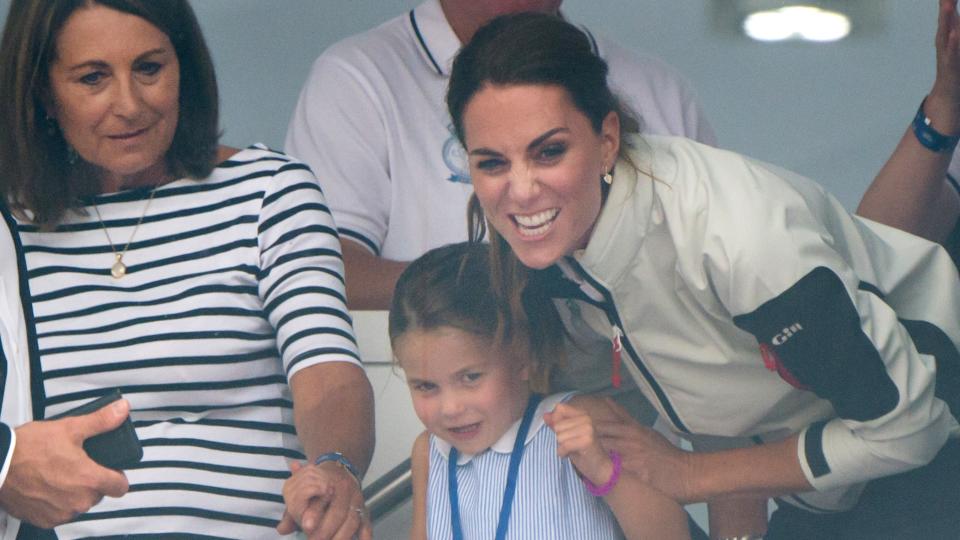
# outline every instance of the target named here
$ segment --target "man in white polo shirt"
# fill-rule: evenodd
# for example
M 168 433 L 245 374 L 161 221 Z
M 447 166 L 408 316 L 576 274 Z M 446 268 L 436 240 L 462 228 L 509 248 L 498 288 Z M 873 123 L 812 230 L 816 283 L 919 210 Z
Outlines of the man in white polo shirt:
M 287 133 L 285 152 L 308 162 L 320 180 L 341 235 L 346 271 L 348 305 L 354 309 L 387 309 L 396 280 L 406 263 L 432 248 L 466 239 L 466 204 L 472 192 L 464 150 L 452 134 L 444 99 L 450 65 L 462 42 L 467 42 L 479 26 L 500 14 L 522 11 L 557 12 L 562 0 L 428 0 L 416 8 L 373 29 L 334 44 L 317 59 L 303 89 Z M 610 64 L 611 85 L 643 122 L 645 133 L 681 135 L 713 145 L 715 139 L 688 84 L 662 61 L 638 55 L 592 35 L 598 53 Z

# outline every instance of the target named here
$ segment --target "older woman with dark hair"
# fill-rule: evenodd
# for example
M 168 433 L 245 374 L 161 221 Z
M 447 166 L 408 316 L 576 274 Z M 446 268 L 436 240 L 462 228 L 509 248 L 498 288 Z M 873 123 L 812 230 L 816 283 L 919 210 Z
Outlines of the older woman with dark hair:
M 780 496 L 781 504 L 770 525 L 769 538 L 955 538 L 958 524 L 960 416 L 960 283 L 951 259 L 939 245 L 849 214 L 815 183 L 781 169 L 684 139 L 636 136 L 606 82 L 607 69 L 578 28 L 555 18 L 528 14 L 499 18 L 479 30 L 453 63 L 447 98 L 455 129 L 467 152 L 476 195 L 472 205 L 475 240 L 490 232 L 492 280 L 504 306 L 502 328 L 528 327 L 536 339 L 543 313 L 531 308 L 552 297 L 568 310 L 566 323 L 584 324 L 610 339 L 614 374 L 623 366 L 673 430 L 706 452 L 683 452 L 623 414 L 618 422 L 597 425 L 605 447 L 622 455 L 624 468 L 680 502 L 732 503 L 756 497 Z M 764 532 L 766 523 L 747 523 L 748 529 L 717 531 L 710 522 L 713 536 L 742 538 Z
M 211 59 L 192 10 L 184 0 L 14 0 L 0 47 L 0 178 L 4 273 L 0 289 L 4 385 L 0 455 L 0 506 L 7 513 L 5 538 L 40 536 L 33 526 L 53 527 L 60 538 L 139 534 L 243 538 L 271 536 L 284 515 L 283 482 L 305 457 L 330 496 L 288 508 L 281 530 L 291 532 L 299 523 L 314 537 L 370 535 L 358 482 L 373 448 L 372 398 L 345 307 L 339 242 L 318 184 L 305 165 L 257 144 L 240 151 L 218 146 L 217 88 Z M 99 466 L 84 453 L 84 439 L 119 426 L 129 414 L 144 449 L 142 461 L 122 472 Z M 117 388 L 126 398 L 87 416 L 43 421 Z

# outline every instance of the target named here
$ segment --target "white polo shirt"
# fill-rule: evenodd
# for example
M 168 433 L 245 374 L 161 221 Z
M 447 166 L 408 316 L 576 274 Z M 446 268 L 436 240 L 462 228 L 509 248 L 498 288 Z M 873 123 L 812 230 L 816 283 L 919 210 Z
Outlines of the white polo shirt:
M 309 164 L 320 181 L 341 235 L 368 247 L 373 253 L 389 259 L 409 261 L 432 248 L 467 239 L 466 206 L 472 191 L 465 152 L 453 134 L 444 99 L 450 66 L 461 44 L 444 16 L 438 0 L 428 0 L 416 8 L 373 29 L 334 44 L 317 59 L 304 86 L 287 133 L 285 151 Z M 646 133 L 681 135 L 713 145 L 714 137 L 687 82 L 661 60 L 638 55 L 592 36 L 597 49 L 610 65 L 611 86 L 644 121 Z

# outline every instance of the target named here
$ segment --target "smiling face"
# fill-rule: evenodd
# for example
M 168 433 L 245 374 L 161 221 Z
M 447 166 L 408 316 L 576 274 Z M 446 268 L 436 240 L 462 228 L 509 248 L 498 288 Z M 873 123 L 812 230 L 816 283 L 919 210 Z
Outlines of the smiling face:
M 405 374 L 416 413 L 428 431 L 446 441 L 463 453 L 474 454 L 484 451 L 494 443 L 521 417 L 530 393 L 528 386 L 528 369 L 521 359 L 503 353 L 490 345 L 488 339 L 450 327 L 429 330 L 412 330 L 400 336 L 394 343 L 394 351 Z
M 178 122 L 180 70 L 175 49 L 166 34 L 144 19 L 99 5 L 76 10 L 67 20 L 57 38 L 55 59 L 50 68 L 50 112 L 59 125 L 65 139 L 84 160 L 96 167 L 101 175 L 101 191 L 114 191 L 122 186 L 155 183 L 166 175 L 165 156 L 172 143 Z
M 559 86 L 526 84 L 499 86 L 487 84 L 470 99 L 463 113 L 463 127 L 474 189 L 485 214 L 493 226 L 505 238 L 523 265 L 538 269 L 548 267 L 559 259 L 586 245 L 601 207 L 601 178 L 614 164 L 619 148 L 619 117 L 612 111 L 602 122 L 600 134 L 594 130 L 589 120 L 573 103 L 567 91 Z

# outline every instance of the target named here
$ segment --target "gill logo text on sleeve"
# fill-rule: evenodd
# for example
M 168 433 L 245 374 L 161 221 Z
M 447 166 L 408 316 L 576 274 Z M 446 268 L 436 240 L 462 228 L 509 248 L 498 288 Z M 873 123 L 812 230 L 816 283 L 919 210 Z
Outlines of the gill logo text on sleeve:
M 839 417 L 860 421 L 867 421 L 879 418 L 892 411 L 900 401 L 899 391 L 887 372 L 879 352 L 862 329 L 857 307 L 838 275 L 826 267 L 817 267 L 779 295 L 767 301 L 753 312 L 734 317 L 734 324 L 754 336 L 760 346 L 765 365 L 778 373 L 783 380 L 798 388 L 811 391 L 831 402 Z

